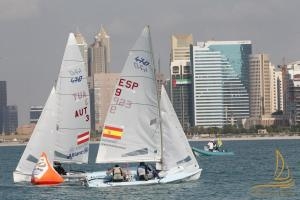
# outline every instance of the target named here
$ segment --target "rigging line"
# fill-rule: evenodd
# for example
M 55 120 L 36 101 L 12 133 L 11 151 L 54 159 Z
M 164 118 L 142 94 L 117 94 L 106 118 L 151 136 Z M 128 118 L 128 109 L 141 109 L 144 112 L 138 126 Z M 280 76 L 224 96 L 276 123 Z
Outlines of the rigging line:
M 130 77 L 143 78 L 151 79 L 151 80 L 155 81 L 156 79 L 151 78 L 153 77 L 141 76 L 126 76 L 122 75 L 124 76 L 120 76 L 120 78 L 126 77 Z

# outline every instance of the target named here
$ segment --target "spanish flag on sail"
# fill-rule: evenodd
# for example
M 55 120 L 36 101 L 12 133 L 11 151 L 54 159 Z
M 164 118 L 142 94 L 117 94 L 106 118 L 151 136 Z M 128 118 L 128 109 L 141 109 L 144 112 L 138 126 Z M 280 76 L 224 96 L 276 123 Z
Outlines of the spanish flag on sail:
M 121 128 L 110 126 L 105 125 L 102 133 L 102 137 L 104 137 L 114 139 L 121 139 L 123 134 L 123 129 Z

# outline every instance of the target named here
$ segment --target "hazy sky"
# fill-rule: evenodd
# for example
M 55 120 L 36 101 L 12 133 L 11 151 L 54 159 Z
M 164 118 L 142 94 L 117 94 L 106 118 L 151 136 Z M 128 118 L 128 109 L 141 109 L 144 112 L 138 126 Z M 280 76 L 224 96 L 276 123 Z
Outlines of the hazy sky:
M 154 50 L 156 58 L 160 57 L 162 70 L 168 77 L 169 69 L 170 39 L 172 34 L 193 34 L 194 41 L 203 41 L 212 39 L 219 40 L 251 40 L 253 45 L 253 53 L 266 53 L 270 55 L 273 65 L 281 64 L 284 56 L 287 63 L 300 60 L 300 28 L 298 20 L 300 19 L 300 0 L 294 0 L 164 0 L 84 0 L 53 0 L 49 1 L 39 0 L 0 0 L 0 80 L 7 80 L 8 96 L 8 105 L 18 105 L 19 117 L 19 124 L 29 123 L 29 106 L 34 105 L 44 105 L 53 84 L 58 75 L 67 38 L 69 32 L 75 32 L 78 28 L 90 45 L 93 41 L 102 24 L 107 31 L 111 40 L 111 71 L 119 73 L 127 57 L 128 51 L 132 46 L 145 25 L 150 25 Z

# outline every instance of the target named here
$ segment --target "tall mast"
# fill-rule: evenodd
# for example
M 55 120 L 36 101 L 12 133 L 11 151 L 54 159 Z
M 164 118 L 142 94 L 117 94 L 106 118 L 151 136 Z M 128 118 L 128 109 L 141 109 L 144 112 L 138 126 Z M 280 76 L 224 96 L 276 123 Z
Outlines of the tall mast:
M 162 131 L 161 118 L 160 105 L 160 101 L 158 92 L 157 87 L 158 89 L 157 85 L 158 87 L 156 76 L 156 71 L 154 59 L 152 44 L 151 36 L 150 31 L 150 27 L 151 26 L 147 25 L 149 32 L 149 37 L 150 47 L 151 55 L 153 63 L 154 69 L 154 79 L 156 87 L 157 94 L 157 98 L 159 114 L 159 125 L 161 141 L 161 160 L 160 162 L 162 165 L 163 161 L 163 140 Z

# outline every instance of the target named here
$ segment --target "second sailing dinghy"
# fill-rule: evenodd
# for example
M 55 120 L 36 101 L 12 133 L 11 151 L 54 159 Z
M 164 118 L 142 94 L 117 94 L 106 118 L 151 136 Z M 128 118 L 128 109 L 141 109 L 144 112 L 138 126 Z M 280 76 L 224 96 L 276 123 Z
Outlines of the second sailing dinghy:
M 33 170 L 37 163 L 41 154 L 46 155 L 51 165 L 55 162 L 58 163 L 77 163 L 79 164 L 88 162 L 90 130 L 90 117 L 89 94 L 87 81 L 86 77 L 87 75 L 83 59 L 75 38 L 74 34 L 70 33 L 64 54 L 56 86 L 52 89 L 38 122 L 26 147 L 13 175 L 14 182 L 30 182 L 32 177 Z M 65 181 L 76 181 L 83 177 L 85 173 L 78 173 L 69 172 L 61 174 Z M 51 182 L 53 180 L 43 180 L 43 182 L 34 182 L 35 184 Z
M 165 183 L 195 180 L 199 178 L 202 169 L 200 169 L 174 110 L 169 100 L 164 88 L 162 88 L 161 101 L 159 105 L 156 83 L 154 64 L 149 27 L 145 27 L 140 36 L 131 50 L 121 73 L 120 78 L 116 86 L 105 122 L 97 156 L 96 163 L 132 163 L 147 162 L 156 163 L 156 168 L 160 174 L 146 181 L 139 180 L 136 172 L 136 168 L 126 169 L 126 175 L 124 181 L 118 182 L 112 181 L 112 176 L 105 171 L 86 173 L 86 177 L 85 184 L 90 187 L 100 187 L 130 185 L 139 185 Z

